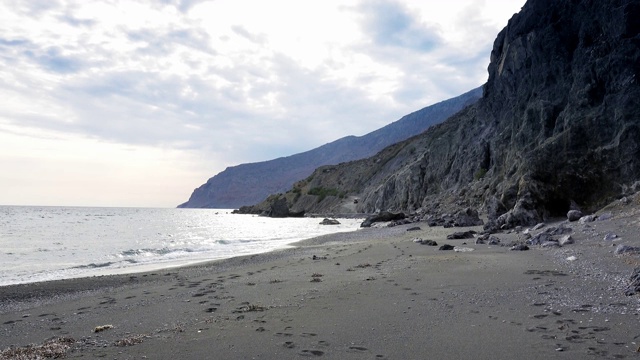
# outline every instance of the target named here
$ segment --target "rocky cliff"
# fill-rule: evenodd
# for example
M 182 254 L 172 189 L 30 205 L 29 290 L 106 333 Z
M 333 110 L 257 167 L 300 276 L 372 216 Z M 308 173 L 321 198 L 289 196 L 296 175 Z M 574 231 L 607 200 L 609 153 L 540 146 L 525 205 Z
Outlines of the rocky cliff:
M 477 101 L 482 93 L 482 88 L 477 88 L 457 97 L 433 105 L 408 115 L 382 128 L 360 137 L 351 136 L 340 139 L 303 153 L 263 162 L 244 164 L 228 168 L 208 180 L 205 184 L 194 190 L 189 200 L 178 206 L 188 208 L 236 208 L 242 205 L 254 204 L 265 199 L 268 195 L 285 191 L 291 188 L 294 182 L 308 176 L 319 166 L 344 162 L 368 157 L 373 155 L 385 147 L 422 132 L 432 125 L 440 123 L 464 107 Z
M 563 215 L 576 207 L 589 212 L 612 199 L 640 189 L 640 34 L 640 0 L 530 0 L 497 36 L 491 55 L 488 81 L 483 88 L 483 96 L 476 104 L 420 135 L 385 149 L 371 158 L 316 170 L 307 180 L 300 182 L 286 195 L 292 209 L 319 212 L 342 212 L 350 208 L 361 213 L 388 210 L 416 211 L 420 213 L 446 212 L 464 206 L 475 206 L 485 211 L 490 221 L 489 226 L 502 227 L 534 223 L 549 217 Z M 313 193 L 325 195 L 322 199 Z

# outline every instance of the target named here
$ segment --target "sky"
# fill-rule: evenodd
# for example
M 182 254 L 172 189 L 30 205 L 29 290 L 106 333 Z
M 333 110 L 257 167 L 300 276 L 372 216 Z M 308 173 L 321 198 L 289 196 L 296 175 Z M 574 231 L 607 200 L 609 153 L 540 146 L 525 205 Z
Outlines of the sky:
M 272 159 L 306 151 L 348 135 L 363 135 L 424 107 L 461 94 L 483 84 L 488 79 L 487 68 L 494 38 L 526 1 L 522 0 L 268 0 L 0 0 L 0 205 L 174 207 L 188 199 L 193 189 L 229 166 Z

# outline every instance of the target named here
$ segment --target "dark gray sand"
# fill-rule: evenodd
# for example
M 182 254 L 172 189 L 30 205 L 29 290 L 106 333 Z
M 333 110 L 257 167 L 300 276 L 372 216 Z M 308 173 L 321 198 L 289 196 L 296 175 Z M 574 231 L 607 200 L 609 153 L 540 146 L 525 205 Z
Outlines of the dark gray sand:
M 616 203 L 601 213 L 611 212 L 611 219 L 584 224 L 568 222 L 575 243 L 558 248 L 531 247 L 530 251 L 511 251 L 508 246 L 475 245 L 474 239 L 446 240 L 446 235 L 463 229 L 430 228 L 425 224 L 417 224 L 422 230 L 406 232 L 407 226 L 361 230 L 354 233 L 338 234 L 302 242 L 296 248 L 270 253 L 151 273 L 80 279 L 4 287 L 0 288 L 0 358 L 35 358 L 48 352 L 72 358 L 144 359 L 534 359 L 640 358 L 640 295 L 625 296 L 624 291 L 633 269 L 640 266 L 640 254 L 615 255 L 617 245 L 640 246 L 640 211 L 637 197 L 626 204 Z M 474 251 L 439 251 L 437 246 L 426 246 L 411 241 L 417 237 Z M 523 233 L 496 234 L 503 244 L 524 239 Z M 612 242 L 603 240 L 608 232 L 618 236 Z

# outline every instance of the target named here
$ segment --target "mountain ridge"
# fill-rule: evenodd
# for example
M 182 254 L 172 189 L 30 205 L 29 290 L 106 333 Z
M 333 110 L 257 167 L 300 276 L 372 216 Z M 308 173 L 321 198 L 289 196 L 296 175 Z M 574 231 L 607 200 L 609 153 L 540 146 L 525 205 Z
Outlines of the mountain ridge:
M 270 194 L 283 192 L 291 188 L 294 182 L 307 177 L 319 166 L 350 161 L 370 156 L 387 146 L 424 131 L 430 126 L 441 122 L 461 109 L 477 101 L 483 91 L 479 87 L 454 98 L 439 102 L 404 116 L 398 120 L 362 136 L 347 136 L 308 151 L 267 161 L 243 164 L 229 167 L 211 178 L 204 184 L 194 190 L 188 201 L 178 206 L 180 208 L 237 208 L 243 205 L 254 204 L 263 200 Z

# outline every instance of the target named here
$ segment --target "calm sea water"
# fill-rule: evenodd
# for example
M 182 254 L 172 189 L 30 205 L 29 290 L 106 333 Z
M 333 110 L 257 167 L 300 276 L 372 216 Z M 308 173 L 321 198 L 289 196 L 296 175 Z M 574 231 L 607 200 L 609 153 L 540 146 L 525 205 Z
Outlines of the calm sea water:
M 0 206 L 0 286 L 12 284 L 107 274 L 128 273 L 158 269 L 210 260 L 271 251 L 296 241 L 330 233 L 356 230 L 362 220 L 340 218 L 341 226 L 319 226 L 320 218 L 297 218 L 275 219 L 246 215 L 234 215 L 228 210 L 196 209 L 93 208 L 73 207 L 34 207 Z

